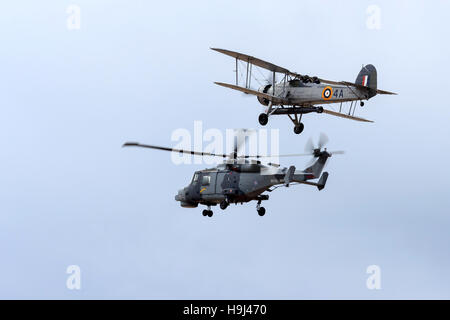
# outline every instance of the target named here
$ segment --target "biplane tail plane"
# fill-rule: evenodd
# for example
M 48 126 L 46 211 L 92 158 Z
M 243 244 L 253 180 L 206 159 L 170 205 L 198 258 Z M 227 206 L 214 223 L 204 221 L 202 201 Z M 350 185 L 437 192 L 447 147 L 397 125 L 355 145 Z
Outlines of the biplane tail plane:
M 377 71 L 376 69 L 373 65 L 370 64 L 363 66 L 357 77 L 354 84 L 361 85 L 368 88 L 369 99 L 377 94 Z
M 345 81 L 333 81 L 297 73 L 263 60 L 241 53 L 223 49 L 211 48 L 213 50 L 229 56 L 235 59 L 235 84 L 214 82 L 218 85 L 256 96 L 258 101 L 267 108 L 265 112 L 260 114 L 258 120 L 261 125 L 266 125 L 270 116 L 275 115 L 287 115 L 294 124 L 294 133 L 299 134 L 304 130 L 304 125 L 301 121 L 303 114 L 312 113 L 323 113 L 334 116 L 364 122 L 374 122 L 354 115 L 359 100 L 360 107 L 364 106 L 364 100 L 368 100 L 378 94 L 397 94 L 392 92 L 377 89 L 377 72 L 375 67 L 370 64 L 363 66 L 354 83 Z M 271 72 L 271 78 L 260 81 L 256 78 L 254 69 L 262 68 Z M 339 104 L 339 111 L 330 107 L 325 108 L 322 106 L 332 104 Z M 251 86 L 253 79 L 259 84 L 259 88 L 255 89 Z M 343 103 L 350 103 L 349 111 L 344 110 Z M 281 81 L 276 81 L 276 73 L 283 75 Z

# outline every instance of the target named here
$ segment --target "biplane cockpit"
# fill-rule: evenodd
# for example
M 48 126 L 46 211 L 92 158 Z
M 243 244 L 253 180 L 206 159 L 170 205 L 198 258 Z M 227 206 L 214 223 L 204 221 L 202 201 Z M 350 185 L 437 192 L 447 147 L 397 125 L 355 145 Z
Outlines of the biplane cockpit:
M 289 80 L 288 82 L 291 87 L 300 87 L 304 85 L 302 81 L 299 79 L 291 79 L 293 80 Z

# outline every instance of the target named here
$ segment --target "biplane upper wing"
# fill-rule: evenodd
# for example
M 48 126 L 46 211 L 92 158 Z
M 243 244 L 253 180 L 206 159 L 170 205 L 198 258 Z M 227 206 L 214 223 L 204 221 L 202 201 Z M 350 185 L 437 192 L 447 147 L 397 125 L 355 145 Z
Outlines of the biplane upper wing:
M 278 97 L 269 94 L 246 88 L 230 84 L 219 82 L 214 82 L 215 84 L 232 89 L 243 92 L 247 94 L 250 94 L 263 98 L 273 101 L 275 104 L 279 104 L 288 103 L 288 100 Z
M 210 48 L 213 50 L 232 57 L 252 64 L 261 67 L 270 71 L 275 72 L 287 74 L 288 74 L 292 73 L 290 71 L 284 68 L 268 62 L 248 55 L 233 51 L 223 49 L 215 48 Z
M 287 69 L 274 64 L 255 57 L 237 52 L 224 49 L 216 48 L 212 48 L 210 49 L 232 57 L 239 60 L 255 65 L 270 71 L 289 75 L 293 77 L 298 77 L 296 78 L 306 76 L 295 72 L 292 72 Z M 321 82 L 331 84 L 338 85 L 342 85 L 344 82 L 337 81 L 333 81 L 320 78 L 316 78 Z

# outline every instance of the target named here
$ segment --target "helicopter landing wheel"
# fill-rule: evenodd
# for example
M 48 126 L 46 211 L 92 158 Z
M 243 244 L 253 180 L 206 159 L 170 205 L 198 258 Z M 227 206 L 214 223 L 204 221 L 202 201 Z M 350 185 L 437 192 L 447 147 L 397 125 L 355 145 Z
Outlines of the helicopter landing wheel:
M 220 202 L 220 207 L 223 211 L 224 210 L 228 207 L 229 203 L 225 200 L 224 200 Z
M 302 123 L 300 123 L 294 127 L 294 133 L 296 134 L 300 134 L 304 129 L 304 124 Z
M 257 211 L 259 215 L 260 216 L 264 216 L 266 211 L 264 207 L 259 207 L 261 208 L 257 209 Z
M 265 126 L 268 122 L 268 115 L 265 113 L 261 113 L 258 118 L 259 123 L 263 126 Z
M 211 209 L 211 205 L 207 205 L 207 209 L 203 210 L 202 215 L 203 213 L 203 217 L 204 216 L 212 217 L 213 215 L 213 211 Z
M 211 217 L 213 216 L 213 212 L 212 210 L 208 210 L 204 209 L 202 213 L 204 217 L 205 216 Z

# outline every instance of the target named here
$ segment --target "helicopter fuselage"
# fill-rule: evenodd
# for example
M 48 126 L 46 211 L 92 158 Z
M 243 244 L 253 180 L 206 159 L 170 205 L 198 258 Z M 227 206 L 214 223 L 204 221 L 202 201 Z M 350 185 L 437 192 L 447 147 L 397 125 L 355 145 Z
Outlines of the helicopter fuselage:
M 199 152 L 142 144 L 135 142 L 126 142 L 124 146 L 131 146 L 206 156 L 213 156 L 227 158 L 224 162 L 213 168 L 196 171 L 190 184 L 179 191 L 175 198 L 184 208 L 194 208 L 201 204 L 208 207 L 202 212 L 203 216 L 212 217 L 213 213 L 210 207 L 219 204 L 223 211 L 232 203 L 241 203 L 257 200 L 256 208 L 259 215 L 264 216 L 265 208 L 261 206 L 261 201 L 270 199 L 268 195 L 263 193 L 267 191 L 271 191 L 280 186 L 289 187 L 293 182 L 315 186 L 321 191 L 325 186 L 328 176 L 328 172 L 322 172 L 328 158 L 337 153 L 344 153 L 340 151 L 329 152 L 321 147 L 329 140 L 325 135 L 321 134 L 319 141 L 318 148 L 314 148 L 311 141 L 306 147 L 309 153 L 297 154 L 277 155 L 285 157 L 312 155 L 316 160 L 302 171 L 297 171 L 293 165 L 288 168 L 280 168 L 278 164 L 268 163 L 264 166 L 257 158 L 267 158 L 267 156 L 238 155 L 239 146 L 237 142 L 233 153 L 229 155 L 204 152 Z M 313 179 L 320 179 L 316 182 L 309 181 Z
M 183 189 L 175 196 L 175 200 L 180 201 L 181 206 L 194 208 L 201 204 L 211 206 L 217 205 L 223 201 L 230 203 L 242 203 L 254 200 L 267 200 L 269 197 L 260 195 L 274 186 L 286 183 L 286 174 L 289 168 L 281 168 L 273 166 L 267 166 L 256 163 L 245 163 L 243 164 L 223 164 L 216 167 L 195 172 L 191 183 Z M 312 173 L 298 171 L 293 173 L 291 182 L 300 182 L 316 178 Z

